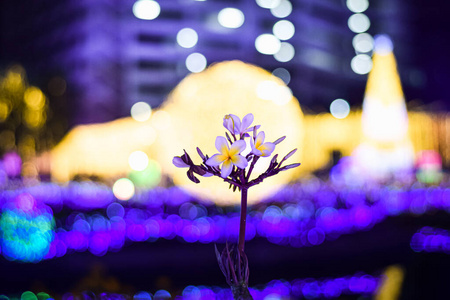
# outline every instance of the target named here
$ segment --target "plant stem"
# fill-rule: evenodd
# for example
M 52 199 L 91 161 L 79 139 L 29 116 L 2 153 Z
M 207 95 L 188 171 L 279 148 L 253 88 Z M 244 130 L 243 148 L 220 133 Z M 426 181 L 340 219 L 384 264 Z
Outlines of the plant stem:
M 247 196 L 248 188 L 242 188 L 241 191 L 241 208 L 240 223 L 239 240 L 238 247 L 239 251 L 244 251 L 245 237 L 246 226 L 247 206 Z

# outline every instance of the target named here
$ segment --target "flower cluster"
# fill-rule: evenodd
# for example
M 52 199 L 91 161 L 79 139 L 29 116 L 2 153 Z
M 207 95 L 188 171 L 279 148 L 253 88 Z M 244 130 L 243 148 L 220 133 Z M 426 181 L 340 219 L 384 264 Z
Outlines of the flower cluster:
M 261 182 L 266 178 L 277 174 L 282 171 L 297 167 L 299 163 L 282 166 L 285 161 L 295 153 L 297 149 L 293 150 L 289 153 L 279 162 L 277 161 L 278 155 L 273 157 L 266 171 L 251 181 L 250 176 L 256 163 L 260 157 L 270 157 L 275 150 L 275 146 L 283 141 L 286 137 L 282 137 L 273 142 L 265 142 L 265 135 L 264 131 L 258 132 L 260 125 L 251 126 L 255 117 L 250 113 L 245 116 L 242 120 L 237 116 L 232 114 L 226 115 L 223 120 L 223 126 L 229 131 L 223 136 L 218 136 L 215 141 L 215 146 L 218 152 L 212 156 L 204 155 L 198 147 L 197 151 L 202 160 L 202 164 L 196 165 L 185 151 L 183 155 L 178 157 L 174 157 L 173 164 L 178 167 L 184 168 L 188 168 L 187 175 L 190 180 L 196 183 L 201 182 L 193 173 L 202 176 L 217 176 L 229 183 L 233 190 L 246 188 L 246 189 Z M 249 139 L 251 150 L 245 157 L 243 154 L 247 147 L 246 139 Z

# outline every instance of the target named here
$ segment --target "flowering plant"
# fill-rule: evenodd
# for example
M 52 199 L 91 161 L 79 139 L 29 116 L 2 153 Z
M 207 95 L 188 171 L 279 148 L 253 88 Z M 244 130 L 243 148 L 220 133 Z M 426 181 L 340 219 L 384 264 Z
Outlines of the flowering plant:
M 237 188 L 241 193 L 241 209 L 239 239 L 237 248 L 233 246 L 229 248 L 227 244 L 221 254 L 216 248 L 216 253 L 219 265 L 228 283 L 231 287 L 234 299 L 252 299 L 248 289 L 248 278 L 249 274 L 248 261 L 244 251 L 247 208 L 247 197 L 249 188 L 260 183 L 266 178 L 273 176 L 283 171 L 297 167 L 299 163 L 282 166 L 284 162 L 295 153 L 297 149 L 292 150 L 278 163 L 278 154 L 274 155 L 266 171 L 253 179 L 250 178 L 255 165 L 261 157 L 270 157 L 274 151 L 275 146 L 285 140 L 285 135 L 273 142 L 265 142 L 265 133 L 261 130 L 258 134 L 259 125 L 251 126 L 255 117 L 250 112 L 242 120 L 234 114 L 226 115 L 223 120 L 223 126 L 228 130 L 224 136 L 218 136 L 215 141 L 215 146 L 218 152 L 212 156 L 204 155 L 197 146 L 197 151 L 202 161 L 200 165 L 195 164 L 185 150 L 182 156 L 173 157 L 173 164 L 178 167 L 188 168 L 187 175 L 190 180 L 196 183 L 201 181 L 194 175 L 207 176 L 218 176 L 228 183 L 235 192 Z M 247 147 L 246 139 L 250 139 L 251 151 L 244 156 L 243 153 Z

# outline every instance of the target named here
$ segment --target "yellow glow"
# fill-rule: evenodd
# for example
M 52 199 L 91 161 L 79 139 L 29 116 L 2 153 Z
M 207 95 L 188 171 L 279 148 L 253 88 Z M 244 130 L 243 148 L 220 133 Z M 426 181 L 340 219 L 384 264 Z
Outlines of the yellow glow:
M 130 155 L 128 159 L 129 164 L 131 168 L 132 169 L 136 171 L 142 171 L 146 169 L 149 163 L 149 159 L 147 155 L 147 154 L 142 151 L 135 151 L 130 154 Z
M 0 99 L 0 122 L 1 122 L 5 121 L 8 117 L 10 112 L 10 108 L 6 99 Z
M 387 268 L 384 273 L 384 278 L 381 286 L 374 300 L 395 300 L 399 298 L 404 277 L 404 270 L 399 266 L 394 265 Z
M 44 107 L 45 103 L 45 97 L 41 90 L 35 87 L 29 87 L 25 92 L 24 96 L 24 100 L 27 106 L 28 106 L 32 109 L 36 110 L 40 110 Z
M 228 185 L 219 178 L 201 178 L 201 183 L 197 185 L 190 182 L 186 175 L 186 170 L 176 168 L 171 162 L 173 157 L 181 155 L 184 148 L 191 154 L 193 160 L 199 164 L 200 160 L 195 150 L 198 145 L 204 153 L 211 155 L 217 152 L 214 146 L 215 136 L 224 135 L 223 118 L 226 114 L 232 113 L 242 117 L 248 113 L 253 113 L 255 117 L 254 124 L 262 125 L 261 130 L 265 131 L 267 141 L 273 141 L 282 136 L 286 135 L 287 139 L 275 148 L 275 152 L 284 155 L 294 148 L 300 148 L 298 152 L 291 158 L 290 162 L 301 162 L 301 155 L 303 148 L 303 115 L 297 101 L 290 95 L 289 101 L 283 105 L 278 105 L 272 101 L 261 100 L 256 93 L 259 84 L 264 81 L 273 81 L 279 86 L 285 86 L 283 81 L 264 70 L 255 66 L 236 61 L 217 63 L 200 74 L 191 74 L 176 87 L 162 107 L 162 111 L 170 115 L 171 122 L 169 127 L 161 134 L 156 142 L 158 151 L 155 152 L 164 172 L 173 176 L 175 183 L 181 185 L 195 194 L 222 204 L 238 201 L 239 195 L 228 190 Z M 301 167 L 280 174 L 253 188 L 249 191 L 250 203 L 258 199 L 276 191 L 296 175 Z M 260 170 L 265 170 L 271 158 L 262 158 L 255 167 Z
M 24 110 L 23 115 L 24 121 L 27 126 L 31 128 L 38 128 L 42 127 L 45 123 L 46 119 L 46 115 L 43 111 L 33 110 Z

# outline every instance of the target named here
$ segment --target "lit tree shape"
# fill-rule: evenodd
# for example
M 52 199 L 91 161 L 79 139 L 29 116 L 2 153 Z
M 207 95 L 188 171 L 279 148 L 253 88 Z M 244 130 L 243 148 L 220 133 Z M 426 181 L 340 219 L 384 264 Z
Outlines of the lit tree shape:
M 216 254 L 219 266 L 232 290 L 234 299 L 252 299 L 248 289 L 248 282 L 249 274 L 248 261 L 244 251 L 247 209 L 247 197 L 249 188 L 260 183 L 265 179 L 286 170 L 298 167 L 301 163 L 296 163 L 283 166 L 284 162 L 295 153 L 297 149 L 292 150 L 278 163 L 278 154 L 274 155 L 266 171 L 253 179 L 250 178 L 255 165 L 261 157 L 271 157 L 276 145 L 285 140 L 285 135 L 273 142 L 265 142 L 265 133 L 261 130 L 258 134 L 259 125 L 251 126 L 254 119 L 253 114 L 248 114 L 241 120 L 236 115 L 231 114 L 224 116 L 223 125 L 228 130 L 224 136 L 217 136 L 215 146 L 218 152 L 212 156 L 204 155 L 198 147 L 197 151 L 203 162 L 199 165 L 195 164 L 185 150 L 183 156 L 173 157 L 173 165 L 182 168 L 188 168 L 187 175 L 190 180 L 196 183 L 201 182 L 194 174 L 205 177 L 212 176 L 220 177 L 229 184 L 233 191 L 239 190 L 241 194 L 241 208 L 239 238 L 237 247 L 227 245 L 221 254 L 216 248 Z M 251 152 L 243 157 L 243 152 L 247 147 L 246 139 L 250 140 Z

